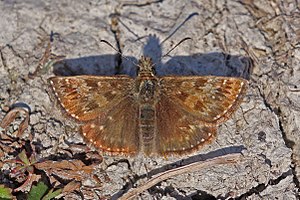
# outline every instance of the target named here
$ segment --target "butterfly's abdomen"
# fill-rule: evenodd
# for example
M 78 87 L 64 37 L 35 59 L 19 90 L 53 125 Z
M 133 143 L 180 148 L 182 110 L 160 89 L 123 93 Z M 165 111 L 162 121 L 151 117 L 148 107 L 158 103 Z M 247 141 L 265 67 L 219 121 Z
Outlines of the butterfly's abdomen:
M 138 97 L 139 101 L 139 129 L 140 145 L 141 151 L 148 155 L 152 153 L 154 150 L 154 142 L 156 134 L 156 115 L 155 111 L 156 97 L 156 79 L 147 79 L 141 81 L 139 87 L 139 93 Z

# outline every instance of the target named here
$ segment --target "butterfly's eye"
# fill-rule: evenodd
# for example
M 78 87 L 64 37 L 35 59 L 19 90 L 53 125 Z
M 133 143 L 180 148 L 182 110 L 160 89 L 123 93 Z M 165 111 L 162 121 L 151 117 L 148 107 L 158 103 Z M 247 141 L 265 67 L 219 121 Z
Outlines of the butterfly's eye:
M 137 70 L 136 71 L 136 75 L 138 75 L 140 71 L 140 66 L 138 65 L 136 65 Z
M 153 63 L 151 66 L 151 70 L 154 75 L 156 74 L 155 65 Z

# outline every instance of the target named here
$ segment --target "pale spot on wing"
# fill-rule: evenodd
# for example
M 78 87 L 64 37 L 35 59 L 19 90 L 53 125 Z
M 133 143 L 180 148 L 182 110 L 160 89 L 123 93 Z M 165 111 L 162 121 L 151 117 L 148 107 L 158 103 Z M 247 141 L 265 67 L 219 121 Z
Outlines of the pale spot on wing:
M 71 114 L 75 116 L 71 116 L 77 119 L 79 119 L 79 116 L 73 114 Z
M 90 126 L 90 128 L 94 129 L 95 128 L 95 124 L 93 122 Z
M 229 109 L 225 109 L 222 114 L 224 115 L 227 111 Z
M 89 140 L 92 144 L 94 140 L 92 139 Z
M 209 132 L 208 135 L 209 137 L 213 135 Z
M 223 114 L 227 113 L 227 112 L 233 105 L 234 104 L 230 104 L 227 109 L 226 108 L 223 112 Z
M 215 120 L 221 117 L 220 113 L 219 115 L 215 116 L 213 119 Z
M 199 141 L 204 142 L 206 140 L 203 138 Z
M 194 96 L 195 95 L 191 95 L 187 97 L 185 101 L 184 101 L 186 105 L 190 105 L 190 107 L 194 107 L 198 101 L 198 97 Z
M 186 81 L 187 82 L 183 82 L 182 85 L 183 87 L 187 87 L 190 88 L 194 87 L 195 83 L 194 82 L 190 82 Z
M 100 128 L 101 132 L 104 128 L 104 126 L 99 126 L 99 130 Z
M 186 130 L 188 128 L 180 126 L 179 129 L 182 130 Z
M 108 116 L 108 119 L 110 120 L 114 119 L 110 116 Z
M 244 84 L 244 82 L 241 82 L 241 85 L 239 89 L 238 94 L 240 93 Z
M 82 133 L 84 137 L 85 136 L 88 134 L 85 132 Z
M 192 131 L 195 131 L 196 130 L 195 125 L 189 125 L 190 129 L 192 129 Z
M 222 84 L 225 85 L 227 81 L 228 80 L 224 79 Z

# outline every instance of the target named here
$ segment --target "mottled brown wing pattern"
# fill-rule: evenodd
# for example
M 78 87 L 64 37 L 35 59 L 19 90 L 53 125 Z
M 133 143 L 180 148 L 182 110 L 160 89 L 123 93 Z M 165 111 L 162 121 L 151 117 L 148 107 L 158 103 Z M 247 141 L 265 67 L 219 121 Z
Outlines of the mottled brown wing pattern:
M 201 146 L 210 141 L 215 137 L 217 128 L 214 124 L 208 126 L 200 122 L 198 117 L 189 113 L 180 106 L 174 102 L 167 96 L 161 93 L 159 103 L 158 101 L 156 109 L 157 115 L 157 132 L 158 132 L 156 140 L 157 153 L 162 155 L 177 154 L 185 154 L 198 149 Z
M 157 78 L 154 74 L 153 64 L 150 58 L 142 57 L 139 66 L 138 78 L 134 79 L 127 76 L 88 76 L 56 77 L 50 78 L 51 85 L 59 103 L 70 116 L 81 123 L 81 132 L 85 139 L 101 150 L 115 154 L 137 154 L 139 150 L 147 154 L 156 153 L 160 155 L 183 154 L 197 149 L 213 139 L 216 135 L 218 125 L 229 118 L 240 104 L 245 93 L 247 85 L 247 80 L 241 78 L 206 76 L 170 76 Z M 151 149 L 151 152 L 146 152 L 145 149 Z M 146 144 L 150 148 L 144 148 Z
M 80 121 L 88 121 L 94 119 L 100 115 L 103 115 L 113 108 L 128 95 L 133 83 L 133 79 L 126 76 L 120 76 L 117 78 L 113 77 L 97 76 L 73 76 L 71 77 L 53 77 L 49 79 L 51 85 L 55 95 L 57 97 L 58 101 L 65 111 L 72 117 Z
M 213 123 L 218 124 L 228 119 L 230 116 L 240 104 L 245 93 L 247 85 L 247 80 L 241 78 L 208 76 L 191 76 L 189 77 L 163 77 L 160 82 L 161 88 L 161 92 L 177 105 L 189 113 L 197 117 L 199 123 L 206 123 L 210 124 Z
M 51 85 L 56 96 L 64 111 L 72 117 L 83 124 L 81 127 L 81 132 L 87 141 L 97 147 L 107 152 L 123 154 L 133 154 L 137 153 L 138 145 L 137 124 L 138 116 L 138 104 L 132 96 L 131 91 L 133 84 L 133 79 L 126 76 L 109 77 L 93 76 L 74 76 L 72 77 L 56 77 L 50 78 Z
M 204 143 L 210 142 L 216 135 L 218 124 L 227 119 L 241 102 L 246 89 L 247 81 L 241 78 L 220 77 L 204 76 L 206 77 L 194 76 L 189 77 L 162 77 L 159 82 L 160 84 L 160 94 L 156 109 L 157 117 L 157 143 L 157 152 L 164 155 L 173 154 L 181 154 L 190 152 L 196 150 L 204 145 Z
M 109 152 L 115 154 L 119 154 L 132 155 L 138 153 L 139 143 L 139 139 L 137 131 L 138 129 L 138 106 L 134 99 L 129 96 L 125 98 L 121 102 L 113 107 L 109 112 L 105 114 L 105 117 L 99 117 L 94 120 L 89 122 L 81 127 L 81 132 L 88 142 L 92 143 L 96 147 L 100 149 L 105 152 Z

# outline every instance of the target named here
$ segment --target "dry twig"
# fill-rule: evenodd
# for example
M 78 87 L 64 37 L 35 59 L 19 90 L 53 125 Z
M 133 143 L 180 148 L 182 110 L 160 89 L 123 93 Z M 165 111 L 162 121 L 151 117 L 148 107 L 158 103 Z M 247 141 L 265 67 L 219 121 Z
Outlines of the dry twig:
M 157 176 L 149 180 L 145 183 L 134 189 L 130 191 L 121 197 L 120 196 L 119 200 L 126 200 L 130 199 L 148 189 L 162 181 L 163 181 L 174 176 L 196 171 L 209 167 L 222 164 L 235 163 L 239 160 L 241 154 L 238 153 L 234 154 L 225 155 L 207 160 L 194 163 L 177 168 L 169 170 L 165 172 L 163 172 Z

